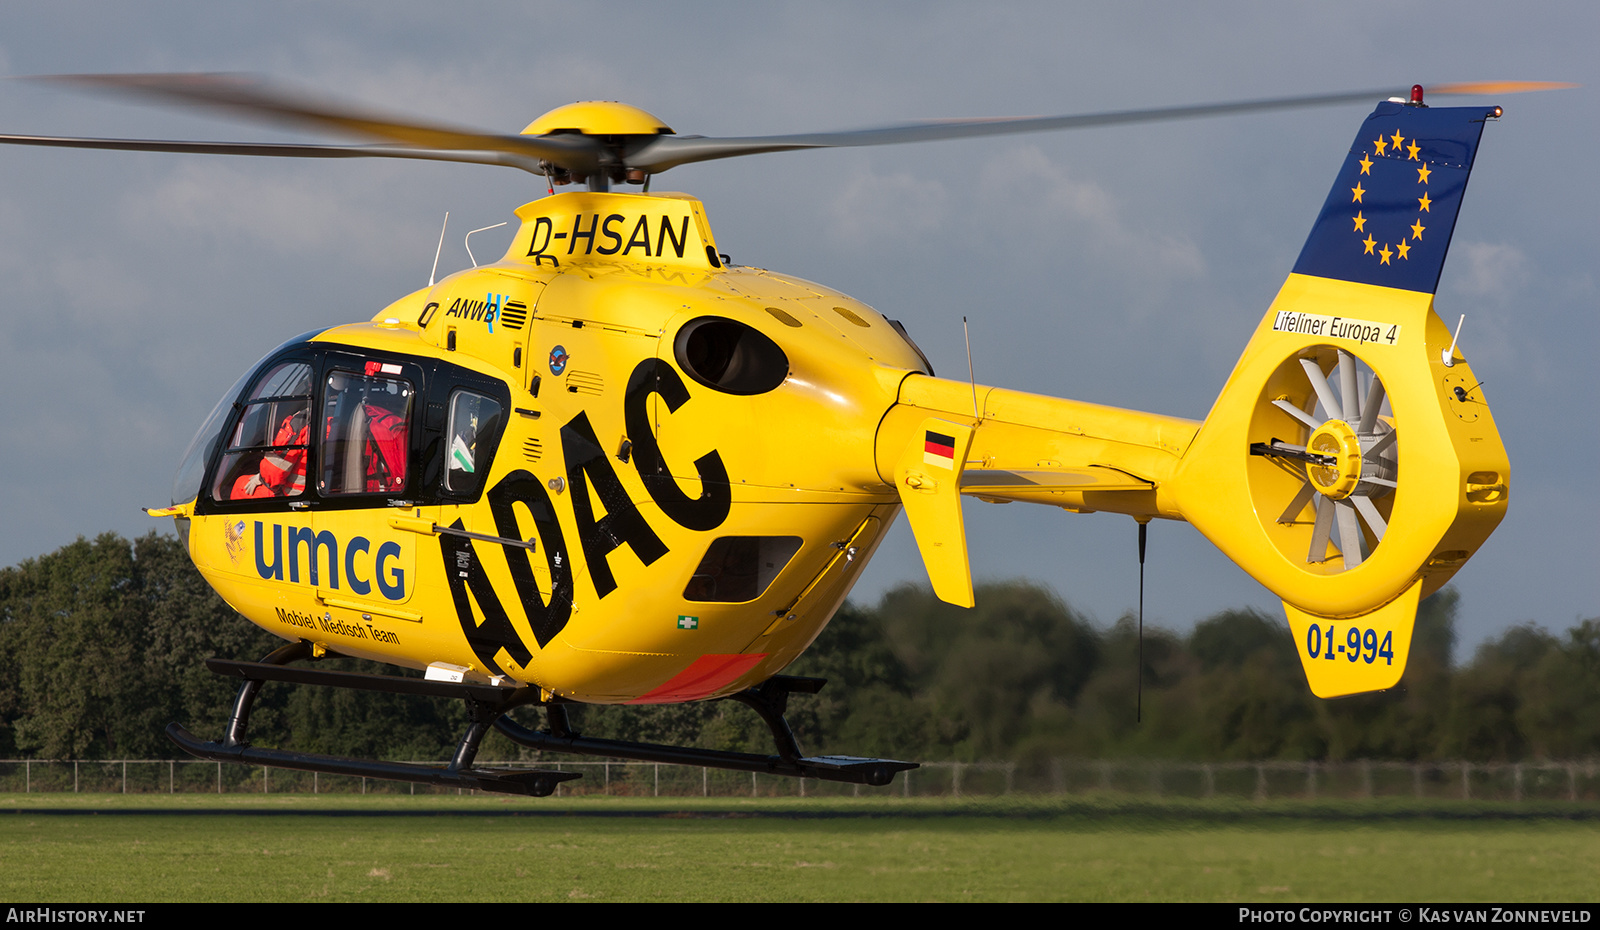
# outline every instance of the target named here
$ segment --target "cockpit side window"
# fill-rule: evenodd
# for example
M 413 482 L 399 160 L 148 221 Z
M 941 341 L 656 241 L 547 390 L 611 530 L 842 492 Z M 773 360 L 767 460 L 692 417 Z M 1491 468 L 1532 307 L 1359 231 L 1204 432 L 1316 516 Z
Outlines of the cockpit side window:
M 396 376 L 401 366 L 369 362 L 362 373 L 334 369 L 327 374 L 321 409 L 317 488 L 318 495 L 401 494 L 405 489 L 409 463 L 411 410 L 415 392 L 411 381 Z
M 476 495 L 488 471 L 492 439 L 498 435 L 503 413 L 500 403 L 490 397 L 469 390 L 459 389 L 452 393 L 449 404 L 447 462 L 445 489 L 453 494 Z
M 286 361 L 270 368 L 251 390 L 218 470 L 211 496 L 220 501 L 297 497 L 305 493 L 306 463 L 309 445 L 312 366 L 304 361 Z

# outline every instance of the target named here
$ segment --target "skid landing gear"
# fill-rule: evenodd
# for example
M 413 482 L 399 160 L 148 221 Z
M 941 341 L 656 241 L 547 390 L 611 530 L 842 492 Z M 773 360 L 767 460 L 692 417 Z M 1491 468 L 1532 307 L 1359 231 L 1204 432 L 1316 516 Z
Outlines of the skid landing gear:
M 504 715 L 515 707 L 539 702 L 539 688 L 505 688 L 289 666 L 290 662 L 313 658 L 309 643 L 286 644 L 256 663 L 209 658 L 206 664 L 216 674 L 244 679 L 221 741 L 200 741 L 178 723 L 169 724 L 165 733 L 183 749 L 201 759 L 342 775 L 361 776 L 538 797 L 551 795 L 561 782 L 581 777 L 580 773 L 479 768 L 473 765 L 480 743 L 492 725 L 517 744 L 538 750 L 698 766 L 879 786 L 890 784 L 897 772 L 918 768 L 918 763 L 848 756 L 804 756 L 784 715 L 790 693 L 817 693 L 825 683 L 822 679 L 779 676 L 730 697 L 754 709 L 766 723 L 776 743 L 776 756 L 583 737 L 572 729 L 566 703 L 545 702 L 548 730 L 532 730 Z M 370 691 L 464 699 L 469 706 L 471 721 L 448 765 L 432 766 L 337 757 L 253 747 L 246 738 L 251 708 L 266 680 Z
M 848 756 L 804 756 L 784 715 L 790 693 L 817 693 L 825 683 L 823 679 L 776 676 L 758 686 L 729 697 L 754 709 L 767 725 L 775 741 L 778 755 L 764 755 L 584 737 L 573 731 L 565 704 L 546 703 L 548 730 L 532 730 L 502 716 L 494 726 L 514 742 L 536 750 L 709 767 L 878 786 L 888 785 L 898 772 L 917 768 L 919 763 Z
M 537 696 L 537 690 L 448 683 L 398 677 L 286 667 L 289 662 L 312 657 L 310 646 L 301 642 L 281 647 L 258 663 L 211 659 L 205 664 L 214 673 L 244 679 L 222 741 L 200 741 L 177 722 L 167 726 L 166 735 L 186 751 L 202 759 L 333 774 L 377 778 L 538 797 L 550 796 L 562 781 L 578 778 L 581 774 L 542 770 L 498 770 L 473 767 L 477 751 L 490 726 L 505 712 Z M 466 699 L 472 720 L 448 765 L 432 766 L 347 758 L 252 747 L 246 738 L 250 711 L 264 681 L 281 681 L 391 693 L 415 694 Z

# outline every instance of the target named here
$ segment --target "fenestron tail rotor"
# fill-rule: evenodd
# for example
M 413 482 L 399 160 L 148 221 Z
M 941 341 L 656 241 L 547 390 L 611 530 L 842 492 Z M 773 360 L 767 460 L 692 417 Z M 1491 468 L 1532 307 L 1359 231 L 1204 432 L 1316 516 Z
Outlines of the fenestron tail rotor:
M 1303 480 L 1276 522 L 1287 527 L 1309 522 L 1312 528 L 1304 559 L 1307 564 L 1323 564 L 1337 557 L 1345 570 L 1358 566 L 1380 544 L 1388 528 L 1389 499 L 1398 485 L 1398 435 L 1391 417 L 1384 417 L 1386 393 L 1382 382 L 1345 349 L 1334 349 L 1336 379 L 1329 379 L 1314 356 L 1296 358 L 1314 402 L 1301 407 L 1284 397 L 1273 398 L 1271 404 L 1291 416 L 1304 432 L 1304 443 L 1274 441 L 1252 444 L 1251 454 L 1270 457 Z
M 548 176 L 556 183 L 585 182 L 591 190 L 606 190 L 613 183 L 643 183 L 651 175 L 685 164 L 738 156 L 805 149 L 885 145 L 1154 122 L 1365 102 L 1408 93 L 1394 88 L 1068 115 L 935 120 L 843 131 L 728 138 L 675 135 L 662 121 L 638 108 L 612 102 L 592 102 L 557 108 L 516 134 L 487 132 L 387 113 L 278 86 L 251 76 L 220 74 L 82 74 L 39 77 L 33 80 L 94 91 L 137 95 L 162 102 L 201 105 L 260 122 L 291 125 L 381 141 L 375 145 L 272 144 L 12 135 L 0 135 L 0 143 L 164 152 L 322 158 L 385 157 L 505 165 Z M 1437 85 L 1433 94 L 1512 93 L 1574 86 L 1549 81 Z M 1409 92 L 1419 99 L 1419 86 Z

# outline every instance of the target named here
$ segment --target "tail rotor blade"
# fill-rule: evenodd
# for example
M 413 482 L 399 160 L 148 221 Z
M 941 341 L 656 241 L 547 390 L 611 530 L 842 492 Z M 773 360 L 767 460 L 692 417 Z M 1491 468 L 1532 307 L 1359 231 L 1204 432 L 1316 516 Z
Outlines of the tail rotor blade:
M 1315 494 L 1315 486 L 1308 480 L 1304 484 L 1288 506 L 1279 517 L 1277 522 L 1281 524 L 1291 524 L 1295 522 L 1299 515 Z
M 1379 412 L 1386 395 L 1382 381 L 1374 376 L 1367 394 L 1360 417 L 1360 421 L 1357 427 L 1357 432 L 1363 434 L 1370 434 L 1376 425 Z
M 1317 503 L 1316 518 L 1307 559 L 1307 563 L 1319 563 L 1327 561 L 1327 553 L 1333 520 L 1334 503 L 1331 499 L 1322 496 Z
M 1339 531 L 1340 546 L 1347 569 L 1356 567 L 1362 560 L 1362 538 L 1356 510 L 1349 499 L 1334 502 Z
M 1377 540 L 1381 541 L 1386 531 L 1386 522 L 1369 497 L 1362 495 L 1355 495 L 1350 498 L 1355 508 L 1366 522 Z
M 1339 360 L 1341 404 L 1340 418 L 1348 423 L 1356 421 L 1360 412 L 1358 396 L 1356 363 L 1353 356 L 1341 348 L 1338 352 Z
M 1378 439 L 1374 445 L 1365 452 L 1363 460 L 1370 462 L 1377 461 L 1381 456 L 1397 439 L 1397 431 L 1392 430 Z
M 1278 399 L 1273 401 L 1273 404 L 1311 429 L 1314 430 L 1321 426 L 1323 421 L 1319 421 L 1309 414 L 1285 400 Z
M 1299 361 L 1328 418 L 1337 418 L 1341 416 L 1342 406 L 1337 398 L 1318 365 L 1314 360 L 1302 357 Z

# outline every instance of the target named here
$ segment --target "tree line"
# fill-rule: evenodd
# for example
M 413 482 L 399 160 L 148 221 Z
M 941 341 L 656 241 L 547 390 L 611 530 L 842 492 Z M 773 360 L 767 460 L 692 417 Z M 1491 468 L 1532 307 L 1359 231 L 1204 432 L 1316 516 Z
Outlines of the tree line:
M 977 586 L 977 607 L 967 611 L 939 602 L 926 587 L 905 584 L 872 605 L 847 604 L 788 673 L 829 679 L 822 693 L 792 697 L 788 715 L 806 752 L 898 757 L 910 760 L 1040 760 L 1064 756 L 1229 760 L 1462 759 L 1487 762 L 1585 758 L 1600 754 L 1600 618 L 1586 620 L 1558 635 L 1524 623 L 1483 644 L 1467 662 L 1452 665 L 1458 595 L 1448 588 L 1422 603 L 1403 682 L 1388 692 L 1324 701 L 1310 695 L 1285 620 L 1252 610 L 1227 610 L 1199 621 L 1187 635 L 1146 628 L 1142 655 L 1132 616 L 1099 628 L 1040 585 L 1016 581 Z M 237 685 L 204 669 L 207 656 L 259 659 L 282 641 L 240 618 L 204 583 L 175 538 L 151 534 L 132 541 L 106 533 L 0 571 L 0 758 L 167 758 L 176 751 L 161 732 L 174 719 L 203 737 L 221 734 Z M 460 702 L 268 683 L 252 715 L 251 738 L 258 745 L 374 759 L 445 759 L 468 721 Z M 753 712 L 734 701 L 653 707 L 579 707 L 572 716 L 587 735 L 768 753 L 772 742 Z M 527 758 L 526 753 L 494 734 L 479 758 Z M 372 663 L 337 659 L 333 668 L 414 675 Z M 513 712 L 526 725 L 542 724 L 537 707 Z

